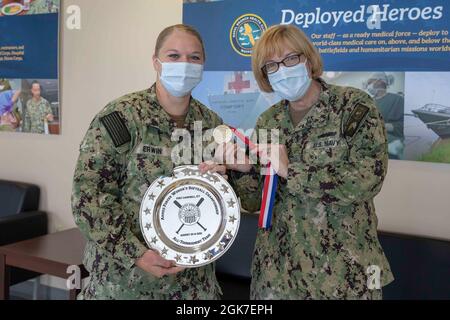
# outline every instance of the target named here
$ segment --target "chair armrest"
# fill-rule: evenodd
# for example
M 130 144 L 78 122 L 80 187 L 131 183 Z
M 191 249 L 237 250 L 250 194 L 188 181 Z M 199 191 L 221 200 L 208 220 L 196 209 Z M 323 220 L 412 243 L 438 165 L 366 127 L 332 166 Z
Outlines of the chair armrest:
M 33 212 L 25 212 L 5 217 L 0 217 L 0 246 L 22 241 L 45 235 L 48 231 L 47 224 L 47 215 L 45 212 L 35 211 Z

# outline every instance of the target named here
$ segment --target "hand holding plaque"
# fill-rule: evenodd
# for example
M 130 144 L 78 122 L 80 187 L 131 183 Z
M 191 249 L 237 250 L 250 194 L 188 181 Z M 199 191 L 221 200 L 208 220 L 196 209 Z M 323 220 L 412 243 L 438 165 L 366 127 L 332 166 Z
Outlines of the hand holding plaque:
M 141 230 L 149 247 L 159 252 L 163 258 L 175 261 L 178 266 L 188 267 L 199 267 L 215 261 L 225 253 L 234 241 L 239 227 L 240 217 L 240 207 L 238 199 L 229 183 L 218 173 L 201 173 L 197 166 L 183 166 L 174 169 L 172 176 L 159 178 L 149 187 L 141 203 L 140 216 Z

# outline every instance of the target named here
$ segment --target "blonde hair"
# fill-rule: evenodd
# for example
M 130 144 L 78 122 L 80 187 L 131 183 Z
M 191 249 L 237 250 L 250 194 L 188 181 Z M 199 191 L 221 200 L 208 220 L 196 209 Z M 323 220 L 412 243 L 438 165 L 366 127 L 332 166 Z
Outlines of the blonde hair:
M 265 73 L 262 68 L 270 57 L 276 55 L 280 56 L 283 55 L 286 48 L 290 48 L 297 53 L 305 56 L 311 68 L 312 78 L 317 79 L 323 74 L 323 66 L 322 59 L 319 53 L 305 33 L 298 28 L 292 25 L 277 25 L 269 28 L 257 42 L 253 49 L 252 60 L 252 67 L 255 78 L 261 90 L 265 92 L 273 92 L 273 89 Z
M 204 43 L 200 34 L 196 29 L 191 26 L 183 24 L 178 24 L 176 25 L 170 26 L 164 29 L 159 35 L 156 42 L 155 49 L 155 56 L 159 55 L 160 51 L 164 44 L 167 38 L 176 30 L 185 32 L 195 37 L 200 43 L 202 47 L 202 51 L 204 59 L 206 59 L 206 55 Z

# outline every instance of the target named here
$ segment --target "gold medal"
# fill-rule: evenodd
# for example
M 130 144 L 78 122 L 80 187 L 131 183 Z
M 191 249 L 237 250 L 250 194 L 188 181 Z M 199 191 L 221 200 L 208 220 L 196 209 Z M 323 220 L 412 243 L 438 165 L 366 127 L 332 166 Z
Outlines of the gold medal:
M 225 125 L 221 125 L 214 129 L 213 135 L 215 142 L 220 145 L 221 144 L 225 144 L 231 142 L 233 137 L 233 133 L 231 129 L 227 126 Z

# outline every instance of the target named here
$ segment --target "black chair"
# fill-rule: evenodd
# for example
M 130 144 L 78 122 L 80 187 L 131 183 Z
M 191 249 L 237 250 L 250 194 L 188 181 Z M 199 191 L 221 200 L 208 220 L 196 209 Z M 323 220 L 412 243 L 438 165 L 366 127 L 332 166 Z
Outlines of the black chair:
M 38 211 L 39 207 L 40 190 L 37 186 L 29 184 L 9 181 L 0 180 L 0 246 L 2 246 L 33 238 L 47 234 L 47 217 L 46 213 Z M 16 268 L 11 268 L 11 285 L 19 283 L 40 275 L 35 273 Z
M 383 288 L 383 296 L 384 300 L 450 299 L 450 241 L 436 240 L 422 237 L 401 235 L 392 233 L 379 232 L 379 239 L 391 266 L 395 281 Z M 222 300 L 249 300 L 251 276 L 250 272 L 257 229 L 258 215 L 254 214 L 242 213 L 240 229 L 233 245 L 222 258 L 216 262 L 216 273 L 223 292 Z
M 390 263 L 392 271 L 395 277 L 395 281 L 383 288 L 383 297 L 387 300 L 425 300 L 434 299 L 432 300 L 450 299 L 450 241 L 436 240 L 422 237 L 412 236 L 390 233 L 380 232 L 379 235 L 380 242 Z
M 241 217 L 241 221 L 238 233 L 231 248 L 216 262 L 216 274 L 219 282 L 222 288 L 223 294 L 222 299 L 227 300 L 248 300 L 250 297 L 250 291 L 251 275 L 250 271 L 258 226 L 259 215 L 248 213 L 242 213 Z

